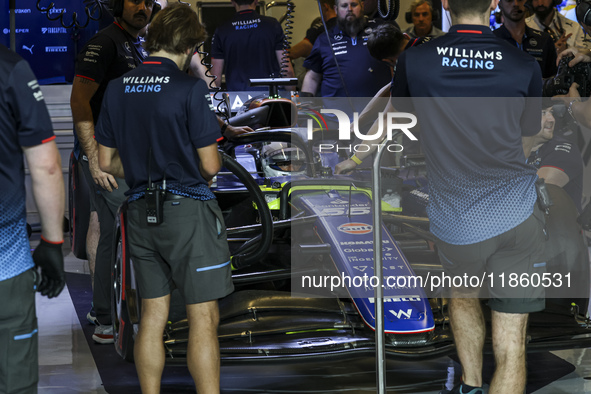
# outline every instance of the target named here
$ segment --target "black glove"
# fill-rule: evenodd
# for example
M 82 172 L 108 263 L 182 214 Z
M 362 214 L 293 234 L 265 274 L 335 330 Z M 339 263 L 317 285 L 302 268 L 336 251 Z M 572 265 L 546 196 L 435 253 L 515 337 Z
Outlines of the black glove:
M 45 239 L 41 238 L 40 242 L 33 254 L 33 260 L 36 266 L 41 268 L 41 282 L 38 287 L 37 291 L 41 292 L 42 295 L 51 298 L 58 296 L 65 286 L 64 263 L 62 249 L 62 244 L 49 243 Z

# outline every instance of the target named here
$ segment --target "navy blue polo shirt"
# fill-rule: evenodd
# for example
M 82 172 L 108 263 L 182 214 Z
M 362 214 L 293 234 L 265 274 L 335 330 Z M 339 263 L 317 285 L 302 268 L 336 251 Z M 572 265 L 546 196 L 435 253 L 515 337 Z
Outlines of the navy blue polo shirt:
M 115 22 L 108 27 L 102 30 L 92 37 L 78 55 L 76 62 L 75 75 L 100 84 L 99 88 L 90 101 L 95 122 L 97 121 L 102 101 L 108 82 L 139 66 L 148 55 L 141 45 L 141 38 L 134 38 L 116 22 Z
M 148 55 L 141 45 L 142 39 L 133 37 L 116 22 L 95 34 L 86 44 L 77 57 L 75 71 L 75 75 L 99 84 L 99 88 L 93 96 L 90 101 L 94 121 L 95 125 L 99 115 L 104 94 L 108 83 L 112 80 L 139 66 Z M 75 139 L 74 151 L 77 157 L 80 148 L 76 133 L 74 133 Z
M 361 32 L 355 37 L 349 37 L 336 25 L 329 31 L 330 45 L 326 34 L 319 35 L 310 54 L 304 62 L 304 67 L 322 75 L 322 79 L 319 96 L 326 97 L 347 97 L 347 91 L 350 97 L 372 97 L 391 80 L 391 72 L 389 66 L 385 63 L 373 58 L 367 48 L 367 40 L 372 31 L 379 24 L 374 20 L 370 20 L 365 30 Z M 344 89 L 335 60 L 335 55 L 347 88 Z
M 260 89 L 265 90 L 268 88 L 251 88 L 249 79 L 258 78 L 280 77 L 280 65 L 275 51 L 283 49 L 284 39 L 284 34 L 280 24 L 276 19 L 260 15 L 254 10 L 245 10 L 235 14 L 233 18 L 217 28 L 212 39 L 211 57 L 217 59 L 223 59 L 225 71 L 227 89 L 233 91 L 256 90 Z
M 569 182 L 562 187 L 568 195 L 572 198 L 579 212 L 582 211 L 583 170 L 583 162 L 581 153 L 575 144 L 562 137 L 556 136 L 531 153 L 527 163 L 533 165 L 537 169 L 545 167 L 552 167 L 564 172 L 569 178 Z
M 200 197 L 183 191 L 196 190 L 203 186 L 200 190 L 206 190 L 207 183 L 203 178 L 199 170 L 199 159 L 196 149 L 215 144 L 220 132 L 208 89 L 205 82 L 181 71 L 173 61 L 159 57 L 148 57 L 142 65 L 125 75 L 110 82 L 105 94 L 101 112 L 95 131 L 96 140 L 102 145 L 118 149 L 125 173 L 125 180 L 131 189 L 126 194 L 131 195 L 148 187 L 148 166 L 153 182 L 160 182 L 165 178 L 169 189 L 175 190 L 179 194 L 187 194 L 193 197 Z
M 503 24 L 501 27 L 493 31 L 496 36 L 521 49 L 536 59 L 541 69 L 543 78 L 548 78 L 556 75 L 557 69 L 556 63 L 557 59 L 556 49 L 551 36 L 547 33 L 530 28 L 526 25 L 524 35 L 522 39 L 522 43 L 518 44 L 513 38 L 508 29 Z
M 425 152 L 429 179 L 429 201 L 428 212 L 432 233 L 445 242 L 452 244 L 470 244 L 480 242 L 508 231 L 527 219 L 532 214 L 536 196 L 534 183 L 537 178 L 535 168 L 526 164 L 521 138 L 538 134 L 541 122 L 541 99 L 542 81 L 540 69 L 535 59 L 517 48 L 508 45 L 494 36 L 488 27 L 475 25 L 456 25 L 451 28 L 449 33 L 423 45 L 404 51 L 399 58 L 392 88 L 392 102 L 397 111 L 416 112 L 421 130 L 421 142 Z
M 22 147 L 36 146 L 55 139 L 50 118 L 42 93 L 35 77 L 27 62 L 4 46 L 0 44 L 0 185 L 0 256 L 0 281 L 14 277 L 33 267 L 26 227 L 26 217 L 25 174 Z

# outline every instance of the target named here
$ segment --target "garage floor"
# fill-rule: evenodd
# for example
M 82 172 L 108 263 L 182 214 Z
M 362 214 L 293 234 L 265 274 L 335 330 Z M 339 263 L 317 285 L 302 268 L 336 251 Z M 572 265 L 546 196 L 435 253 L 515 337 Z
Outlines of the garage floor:
M 120 359 L 111 345 L 98 345 L 93 343 L 91 337 L 93 328 L 83 320 L 88 308 L 82 307 L 91 299 L 90 282 L 86 263 L 70 255 L 65 259 L 69 285 L 59 297 L 51 300 L 38 296 L 37 311 L 39 322 L 39 368 L 40 372 L 39 393 L 44 394 L 85 393 L 139 393 L 134 366 Z M 239 365 L 222 367 L 222 393 L 375 393 L 375 362 L 372 357 L 323 360 L 310 362 Z M 527 392 L 536 394 L 591 393 L 591 353 L 588 349 L 537 353 L 528 358 L 529 379 Z M 416 362 L 387 362 L 387 385 L 389 393 L 414 393 L 435 394 L 458 379 L 460 373 L 459 366 L 451 358 L 443 357 L 428 361 Z M 166 367 L 163 380 L 163 393 L 194 393 L 190 376 L 185 367 Z M 491 358 L 485 361 L 485 380 L 489 380 L 494 367 Z

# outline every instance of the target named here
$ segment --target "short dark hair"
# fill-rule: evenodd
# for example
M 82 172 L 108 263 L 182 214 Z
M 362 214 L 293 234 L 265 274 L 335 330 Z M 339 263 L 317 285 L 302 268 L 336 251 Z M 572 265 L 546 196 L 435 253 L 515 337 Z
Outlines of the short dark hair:
M 248 5 L 252 4 L 254 0 L 233 0 L 236 4 L 241 6 L 244 5 Z M 258 1 L 257 2 L 258 4 Z
M 150 53 L 161 50 L 175 54 L 181 54 L 203 42 L 207 36 L 204 28 L 199 21 L 197 14 L 188 5 L 181 3 L 173 3 L 159 12 L 149 26 L 144 45 L 145 49 Z
M 335 4 L 335 0 L 321 0 L 319 1 L 323 4 L 326 4 L 330 6 L 332 8 L 334 8 Z
M 479 16 L 484 14 L 489 10 L 491 2 L 490 0 L 448 0 L 449 7 L 450 13 L 457 16 L 462 15 L 475 15 Z
M 367 47 L 371 56 L 379 60 L 399 55 L 402 52 L 401 45 L 405 37 L 401 31 L 398 28 L 391 24 L 386 23 L 378 26 L 371 32 L 368 38 Z

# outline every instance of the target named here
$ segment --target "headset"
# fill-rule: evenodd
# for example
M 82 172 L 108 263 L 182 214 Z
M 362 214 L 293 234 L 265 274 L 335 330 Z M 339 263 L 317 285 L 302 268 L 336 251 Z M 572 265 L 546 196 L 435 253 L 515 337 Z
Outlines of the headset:
M 113 17 L 121 17 L 123 13 L 124 3 L 125 0 L 110 0 L 110 6 L 112 10 Z M 154 17 L 161 8 L 160 4 L 154 0 L 153 4 L 151 18 L 150 16 L 149 22 L 151 22 Z
M 428 0 L 424 3 L 428 4 L 431 12 L 432 19 L 432 23 L 433 23 L 437 22 L 440 18 L 440 12 L 438 9 L 434 9 L 432 2 Z M 412 24 L 412 13 L 413 12 L 409 11 L 405 13 L 405 19 L 407 23 Z
M 579 23 L 584 25 L 591 26 L 591 0 L 577 0 L 576 7 L 576 16 Z

